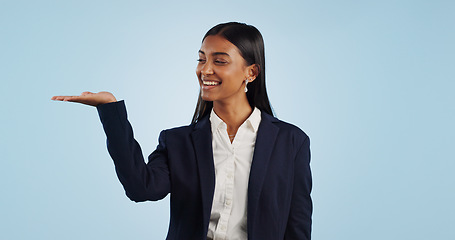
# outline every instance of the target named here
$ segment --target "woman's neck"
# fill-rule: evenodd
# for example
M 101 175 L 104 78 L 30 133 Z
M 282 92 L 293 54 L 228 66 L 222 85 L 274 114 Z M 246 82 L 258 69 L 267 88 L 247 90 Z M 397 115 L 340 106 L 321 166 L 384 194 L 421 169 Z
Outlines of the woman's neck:
M 243 101 L 229 102 L 213 101 L 213 109 L 216 114 L 220 118 L 225 122 L 227 126 L 227 130 L 229 135 L 235 135 L 238 129 L 245 121 L 251 114 L 253 110 L 249 104 L 245 95 L 245 99 Z

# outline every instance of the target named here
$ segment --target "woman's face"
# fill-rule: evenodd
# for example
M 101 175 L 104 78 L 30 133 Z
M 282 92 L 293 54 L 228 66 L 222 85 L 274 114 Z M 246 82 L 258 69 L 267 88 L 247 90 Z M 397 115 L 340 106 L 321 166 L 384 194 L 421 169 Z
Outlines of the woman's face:
M 245 79 L 254 79 L 252 75 L 252 66 L 247 66 L 237 47 L 222 37 L 217 35 L 213 35 L 205 38 L 199 51 L 199 60 L 196 70 L 201 90 L 201 96 L 204 101 L 229 101 L 237 99 L 245 98 Z

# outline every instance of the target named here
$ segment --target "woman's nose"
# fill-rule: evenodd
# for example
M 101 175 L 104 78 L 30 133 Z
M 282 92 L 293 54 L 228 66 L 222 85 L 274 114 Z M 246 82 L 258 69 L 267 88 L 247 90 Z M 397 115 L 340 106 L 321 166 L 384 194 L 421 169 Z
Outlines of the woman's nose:
M 203 65 L 203 66 L 201 70 L 201 72 L 202 74 L 207 76 L 208 75 L 214 74 L 213 73 L 213 68 L 211 63 L 207 62 Z

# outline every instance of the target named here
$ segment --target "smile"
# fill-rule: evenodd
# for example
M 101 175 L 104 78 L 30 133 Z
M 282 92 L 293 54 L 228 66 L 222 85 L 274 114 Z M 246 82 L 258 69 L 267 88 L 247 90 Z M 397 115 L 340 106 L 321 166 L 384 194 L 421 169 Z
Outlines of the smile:
M 202 82 L 204 85 L 211 86 L 220 85 L 221 83 L 222 82 L 214 81 L 202 80 Z

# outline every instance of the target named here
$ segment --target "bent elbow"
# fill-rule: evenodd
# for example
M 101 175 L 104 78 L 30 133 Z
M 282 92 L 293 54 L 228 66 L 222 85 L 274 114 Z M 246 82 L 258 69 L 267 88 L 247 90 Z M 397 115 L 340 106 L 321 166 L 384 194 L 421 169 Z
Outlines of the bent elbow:
M 161 193 L 157 192 L 150 193 L 152 192 L 145 192 L 143 191 L 139 192 L 129 191 L 125 191 L 127 197 L 132 201 L 136 202 L 136 203 L 140 202 L 149 201 L 157 201 L 162 199 L 166 197 L 167 195 L 167 193 L 165 192 Z

